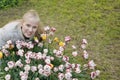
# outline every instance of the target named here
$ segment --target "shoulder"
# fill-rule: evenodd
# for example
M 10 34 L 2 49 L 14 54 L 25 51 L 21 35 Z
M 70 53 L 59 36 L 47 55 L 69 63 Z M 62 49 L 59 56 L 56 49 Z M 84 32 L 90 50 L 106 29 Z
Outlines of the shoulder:
M 11 22 L 10 22 L 4 26 L 3 27 L 4 30 L 10 30 L 15 29 L 20 22 L 21 21 L 13 21 Z
M 14 28 L 17 24 L 21 23 L 17 21 L 12 21 L 14 22 L 11 22 L 5 25 L 3 28 L 9 29 L 10 28 Z

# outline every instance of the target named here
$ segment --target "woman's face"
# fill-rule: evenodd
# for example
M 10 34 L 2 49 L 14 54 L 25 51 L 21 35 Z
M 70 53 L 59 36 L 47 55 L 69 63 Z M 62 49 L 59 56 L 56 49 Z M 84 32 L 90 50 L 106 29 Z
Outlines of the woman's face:
M 24 21 L 22 25 L 22 31 L 25 37 L 30 38 L 33 36 L 34 36 L 34 35 L 38 28 L 38 23 L 34 22 L 35 21 L 27 20 L 29 21 Z

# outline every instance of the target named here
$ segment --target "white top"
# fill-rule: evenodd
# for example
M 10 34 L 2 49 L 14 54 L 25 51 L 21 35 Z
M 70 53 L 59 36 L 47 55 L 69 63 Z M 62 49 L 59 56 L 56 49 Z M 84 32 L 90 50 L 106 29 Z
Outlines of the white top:
M 14 43 L 16 42 L 14 41 L 20 40 L 24 40 L 25 42 L 25 38 L 23 36 L 21 29 L 20 21 L 13 21 L 15 22 L 11 22 L 5 25 L 4 27 L 0 28 L 0 50 L 4 44 L 5 45 L 8 40 L 10 40 Z M 30 39 L 31 40 L 33 37 Z

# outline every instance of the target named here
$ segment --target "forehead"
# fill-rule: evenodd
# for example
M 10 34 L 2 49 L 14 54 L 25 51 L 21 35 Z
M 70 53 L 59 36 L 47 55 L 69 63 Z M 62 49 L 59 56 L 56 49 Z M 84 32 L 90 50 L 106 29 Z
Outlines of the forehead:
M 24 20 L 24 21 L 25 24 L 29 24 L 33 26 L 38 26 L 39 24 L 39 22 L 34 19 L 30 18 L 31 19 Z

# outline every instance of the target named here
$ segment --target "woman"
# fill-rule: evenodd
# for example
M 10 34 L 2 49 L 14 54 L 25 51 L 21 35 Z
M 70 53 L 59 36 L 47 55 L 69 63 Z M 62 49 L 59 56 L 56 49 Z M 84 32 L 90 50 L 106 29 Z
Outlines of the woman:
M 24 17 L 20 20 L 13 21 L 5 25 L 4 27 L 0 28 L 0 48 L 1 50 L 2 46 L 6 44 L 6 41 L 11 40 L 14 42 L 18 40 L 21 40 L 28 41 L 32 40 L 34 36 L 38 37 L 39 39 L 40 40 L 41 40 L 40 35 L 41 32 L 42 34 L 42 30 L 40 28 L 40 19 L 38 14 L 35 10 L 31 10 L 29 11 L 22 16 Z

